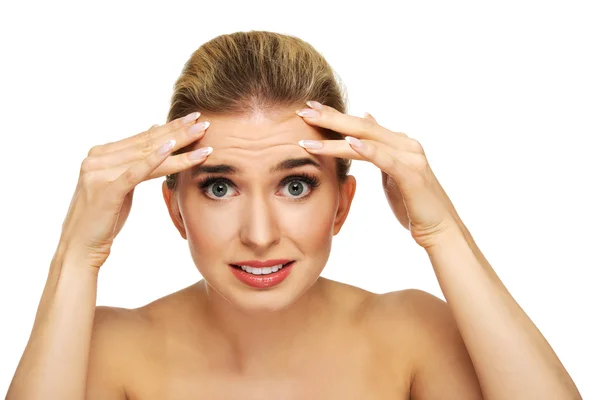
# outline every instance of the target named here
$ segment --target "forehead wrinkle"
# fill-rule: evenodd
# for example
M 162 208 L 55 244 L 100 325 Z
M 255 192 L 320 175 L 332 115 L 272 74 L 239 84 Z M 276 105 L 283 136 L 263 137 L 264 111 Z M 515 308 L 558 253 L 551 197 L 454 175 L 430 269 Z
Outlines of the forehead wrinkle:
M 327 161 L 328 157 L 326 156 L 311 154 L 305 151 L 298 144 L 289 144 L 285 143 L 276 146 L 293 146 L 301 151 L 295 152 L 292 154 L 287 153 L 284 157 L 279 157 L 280 161 L 269 167 L 269 173 L 274 173 L 292 169 L 299 168 L 304 166 L 311 165 L 321 171 L 326 169 Z M 211 156 L 213 162 L 207 161 L 207 162 L 191 168 L 192 177 L 204 173 L 219 173 L 236 175 L 240 175 L 244 173 L 244 168 L 242 168 L 235 162 L 228 161 L 226 155 L 219 156 L 215 157 L 215 150 Z M 239 150 L 249 150 L 244 148 L 232 147 L 227 147 L 218 150 L 234 149 Z M 265 158 L 263 156 L 257 160 L 261 161 Z M 264 164 L 264 162 L 259 163 Z
M 288 146 L 292 146 L 297 147 L 300 149 L 302 148 L 297 144 L 299 143 L 278 143 L 280 144 L 275 144 L 265 145 L 265 147 L 257 149 L 253 148 L 249 148 L 245 147 L 232 145 L 221 147 L 216 147 L 212 146 L 214 151 L 218 150 L 222 150 L 233 149 L 245 151 L 265 151 L 271 148 L 275 147 Z
M 201 140 L 204 144 L 213 141 L 218 146 L 220 142 L 227 145 L 227 147 L 248 146 L 272 146 L 281 144 L 286 142 L 294 145 L 298 140 L 303 139 L 321 138 L 320 131 L 314 127 L 306 125 L 272 130 L 268 128 L 255 127 L 243 128 L 222 126 L 216 131 L 214 126 L 206 132 Z

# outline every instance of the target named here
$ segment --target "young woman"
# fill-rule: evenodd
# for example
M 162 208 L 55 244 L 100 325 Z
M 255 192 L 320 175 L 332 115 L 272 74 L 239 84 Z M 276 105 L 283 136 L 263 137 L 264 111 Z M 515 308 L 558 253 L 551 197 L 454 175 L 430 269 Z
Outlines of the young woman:
M 343 93 L 330 66 L 312 46 L 294 37 L 267 32 L 240 32 L 217 37 L 202 46 L 191 56 L 175 86 L 167 123 L 122 140 L 93 147 L 81 165 L 80 177 L 52 263 L 31 336 L 9 389 L 8 399 L 476 399 L 580 399 L 579 392 L 546 340 L 511 296 L 476 245 L 429 166 L 421 145 L 414 139 L 379 125 L 372 116 L 347 116 Z M 447 303 L 423 291 L 408 290 L 380 295 L 319 277 L 330 255 L 332 237 L 341 230 L 354 196 L 356 181 L 348 172 L 351 160 L 368 160 L 380 168 L 386 195 L 397 219 L 428 254 Z M 162 192 L 173 223 L 189 245 L 191 255 L 204 280 L 135 310 L 95 306 L 98 274 L 131 209 L 134 188 L 142 181 L 167 175 Z

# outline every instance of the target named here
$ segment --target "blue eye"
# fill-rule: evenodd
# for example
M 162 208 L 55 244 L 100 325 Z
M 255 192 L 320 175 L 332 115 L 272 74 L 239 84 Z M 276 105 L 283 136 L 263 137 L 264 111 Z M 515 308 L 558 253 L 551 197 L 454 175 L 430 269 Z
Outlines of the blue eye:
M 280 182 L 279 187 L 284 189 L 284 196 L 294 200 L 299 200 L 304 198 L 311 193 L 313 189 L 320 185 L 320 181 L 316 176 L 305 173 L 292 175 L 285 178 Z M 214 200 L 221 200 L 236 196 L 235 191 L 235 185 L 227 178 L 211 176 L 207 176 L 206 178 L 197 184 L 198 188 L 208 197 Z
M 284 187 L 291 196 L 291 197 L 295 197 L 298 198 L 303 197 L 309 193 L 310 193 L 310 189 L 306 183 L 298 180 L 294 181 L 292 181 L 286 184 Z M 300 196 L 304 193 L 306 193 L 302 196 Z M 307 188 L 304 187 L 306 186 Z
M 228 180 L 224 178 L 217 178 L 208 176 L 205 180 L 198 183 L 198 187 L 209 197 L 215 199 L 220 199 L 227 198 L 226 196 L 230 190 L 229 189 L 233 187 L 233 184 Z
M 280 184 L 291 195 L 290 197 L 294 199 L 299 199 L 303 198 L 307 196 L 311 193 L 313 189 L 317 187 L 320 183 L 317 177 L 309 174 L 303 173 L 304 174 L 295 175 L 286 177 Z

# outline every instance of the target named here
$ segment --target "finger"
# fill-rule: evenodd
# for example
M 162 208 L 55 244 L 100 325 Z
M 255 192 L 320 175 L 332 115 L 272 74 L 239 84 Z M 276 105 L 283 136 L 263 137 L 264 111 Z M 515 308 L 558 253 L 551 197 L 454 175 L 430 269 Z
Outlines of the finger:
M 176 131 L 189 127 L 199 118 L 201 112 L 195 112 L 183 117 L 175 119 L 161 126 L 162 125 L 155 124 L 150 128 L 133 136 L 117 141 L 95 146 L 90 150 L 89 155 L 94 155 L 94 156 L 117 151 L 136 145 L 143 146 L 144 143 L 148 141 L 158 140 L 161 144 L 169 140 L 168 138 L 162 139 L 163 136 L 171 134 Z
M 150 173 L 150 175 L 145 179 L 148 180 L 184 171 L 196 165 L 203 163 L 212 152 L 214 148 L 210 147 L 203 147 L 193 151 L 171 156 L 166 159 L 159 167 Z
M 316 155 L 325 155 L 335 157 L 369 161 L 378 167 L 383 171 L 393 177 L 397 176 L 402 177 L 409 173 L 410 166 L 419 164 L 419 155 L 408 151 L 398 150 L 380 142 L 371 140 L 358 140 L 348 136 L 345 140 L 340 140 L 300 141 L 299 145 L 303 147 L 309 152 Z M 315 148 L 318 143 L 323 145 L 319 148 Z
M 133 189 L 140 183 L 145 180 L 147 180 L 151 173 L 157 169 L 169 156 L 173 152 L 176 145 L 175 140 L 172 139 L 162 145 L 147 157 L 132 165 L 120 175 L 117 179 L 112 182 L 117 192 L 124 196 Z
M 90 156 L 85 160 L 87 170 L 96 170 L 103 169 L 125 164 L 130 164 L 143 159 L 153 152 L 163 143 L 169 140 L 174 139 L 176 143 L 174 151 L 186 146 L 195 141 L 201 139 L 204 135 L 210 124 L 208 121 L 204 121 L 187 128 L 182 128 L 163 136 L 159 139 L 150 139 L 146 142 L 140 145 L 133 145 L 114 152 L 106 153 L 96 156 Z
M 419 178 L 427 165 L 427 161 L 424 155 L 408 151 L 401 151 L 376 141 L 366 141 L 351 137 L 346 137 L 346 139 L 354 150 L 368 160 L 377 166 L 397 183 L 401 191 L 403 192 L 416 184 L 420 183 Z
M 399 140 L 394 140 L 393 143 L 385 143 L 394 147 L 401 146 L 404 150 L 418 153 L 423 153 L 422 146 L 413 139 L 409 137 L 404 133 L 400 132 L 391 132 L 395 135 L 397 135 L 402 138 Z M 376 123 L 377 123 L 376 119 L 369 113 L 365 111 L 363 118 L 368 119 Z
M 143 180 L 149 180 L 168 175 L 184 171 L 196 165 L 203 163 L 213 151 L 213 147 L 204 147 L 196 150 L 176 155 L 171 155 L 175 150 L 173 149 L 168 157 L 155 169 Z M 115 181 L 129 168 L 140 161 L 136 161 L 131 163 L 97 171 L 94 173 L 101 175 L 105 181 Z
M 367 159 L 352 149 L 346 140 L 302 140 L 297 143 L 309 152 L 316 155 L 323 155 L 348 159 L 368 161 Z
M 312 101 L 307 103 L 314 108 L 298 110 L 297 114 L 301 116 L 307 123 L 329 129 L 344 135 L 348 135 L 362 139 L 377 140 L 388 145 L 400 148 L 404 148 L 410 145 L 405 134 L 393 132 L 377 123 L 374 118 L 362 118 L 345 114 L 331 107 L 320 104 Z

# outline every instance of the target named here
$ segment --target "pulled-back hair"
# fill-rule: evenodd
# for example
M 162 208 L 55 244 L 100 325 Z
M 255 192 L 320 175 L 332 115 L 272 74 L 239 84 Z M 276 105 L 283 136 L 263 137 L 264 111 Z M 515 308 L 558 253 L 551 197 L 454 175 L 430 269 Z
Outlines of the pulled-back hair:
M 310 99 L 331 107 L 343 113 L 347 113 L 347 101 L 345 89 L 335 73 L 325 59 L 313 46 L 296 37 L 267 31 L 251 31 L 221 35 L 205 43 L 195 51 L 185 65 L 175 84 L 167 123 L 195 111 L 219 114 L 248 116 L 254 113 L 302 105 Z M 336 158 L 337 173 L 340 183 L 346 180 L 351 160 Z M 326 139 L 343 139 L 342 135 L 334 131 L 318 128 Z M 172 191 L 177 185 L 177 174 L 167 175 L 167 185 Z M 179 154 L 189 150 L 189 145 L 173 154 Z

